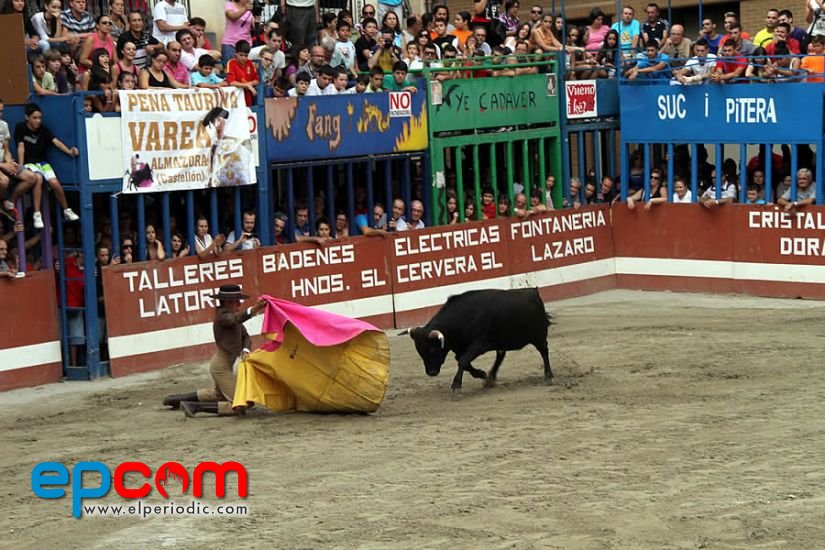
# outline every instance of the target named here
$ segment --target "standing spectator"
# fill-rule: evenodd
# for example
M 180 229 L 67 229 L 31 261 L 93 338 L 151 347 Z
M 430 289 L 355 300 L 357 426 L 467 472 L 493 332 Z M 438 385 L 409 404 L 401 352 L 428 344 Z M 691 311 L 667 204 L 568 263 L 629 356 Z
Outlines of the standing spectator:
M 397 220 L 397 230 L 402 231 L 414 229 L 423 229 L 425 225 L 422 219 L 424 213 L 422 201 L 414 200 L 411 203 L 411 213 L 409 221 L 403 218 L 403 217 Z
M 757 47 L 766 47 L 773 39 L 773 34 L 776 27 L 779 22 L 779 11 L 772 8 L 767 11 L 765 20 L 766 26 L 755 34 L 753 42 Z
M 674 192 L 672 198 L 672 203 L 691 203 L 693 202 L 691 190 L 687 188 L 685 180 L 680 177 L 676 177 L 674 181 Z
M 403 0 L 378 0 L 377 12 L 376 19 L 383 21 L 386 14 L 392 12 L 396 17 L 399 22 L 403 19 L 403 5 L 402 7 Z
M 128 17 L 129 29 L 118 37 L 116 48 L 117 51 L 122 51 L 126 43 L 130 42 L 134 43 L 136 49 L 135 54 L 134 63 L 140 70 L 148 65 L 149 57 L 154 52 L 163 50 L 164 46 L 148 32 L 144 30 L 144 20 L 142 14 L 138 12 L 131 12 Z
M 109 15 L 112 21 L 111 35 L 116 40 L 125 32 L 129 29 L 129 24 L 128 19 L 125 14 L 125 0 L 109 0 Z
M 724 15 L 724 28 L 726 33 L 729 33 L 732 25 L 741 23 L 736 13 L 732 12 L 726 12 Z M 743 39 L 750 40 L 750 35 L 746 32 L 742 31 L 741 35 Z M 722 43 L 729 37 L 726 35 Z
M 617 31 L 619 36 L 621 50 L 626 57 L 631 55 L 637 50 L 641 34 L 641 27 L 638 21 L 634 19 L 635 10 L 632 6 L 627 6 L 622 9 L 621 21 L 613 24 L 611 28 Z
M 381 202 L 376 202 L 373 207 L 372 221 L 370 222 L 368 215 L 366 213 L 356 215 L 354 221 L 355 224 L 358 229 L 360 234 L 366 236 L 382 236 L 387 234 L 387 219 L 384 206 Z
M 175 39 L 175 33 L 180 30 L 187 29 L 190 25 L 185 5 L 177 0 L 159 0 L 155 5 L 153 12 L 153 36 L 164 46 L 169 42 Z
M 745 38 L 743 34 L 739 23 L 731 23 L 728 37 L 736 42 L 735 50 L 742 55 L 747 56 L 751 56 L 755 54 L 756 47 L 753 43 Z M 725 40 L 720 43 L 724 44 Z
M 654 168 L 650 174 L 649 194 L 645 192 L 644 188 L 638 190 L 632 195 L 628 197 L 627 202 L 628 209 L 633 210 L 636 202 L 644 202 L 645 209 L 649 210 L 653 205 L 667 202 L 667 189 L 663 182 L 663 174 L 658 168 Z
M 295 206 L 295 216 L 294 239 L 296 242 L 299 237 L 303 237 L 310 236 L 311 232 L 308 217 L 308 207 L 304 204 L 300 204 Z
M 504 6 L 504 12 L 499 15 L 499 20 L 504 26 L 506 37 L 515 36 L 521 23 L 518 14 L 520 6 L 518 0 L 506 0 Z
M 256 212 L 249 210 L 243 213 L 242 220 L 242 231 L 240 238 L 236 238 L 234 229 L 228 236 L 226 242 L 227 242 L 226 251 L 233 251 L 238 249 L 245 250 L 251 250 L 260 247 L 261 243 L 255 231 L 256 221 Z
M 208 55 L 216 61 L 220 60 L 220 52 L 197 47 L 195 33 L 188 29 L 182 29 L 175 34 L 175 41 L 179 44 L 181 49 L 180 56 L 180 63 L 185 66 L 188 71 L 192 72 L 197 70 L 197 64 L 199 59 L 204 55 Z
M 482 204 L 481 211 L 483 219 L 494 219 L 496 216 L 496 206 L 494 202 L 494 194 L 492 188 L 485 187 L 482 192 Z
M 811 38 L 811 47 L 814 53 L 806 56 L 801 60 L 800 68 L 808 74 L 807 82 L 825 82 L 825 54 L 825 36 L 818 35 Z
M 286 224 L 289 218 L 283 212 L 276 212 L 273 216 L 273 244 L 278 245 L 289 244 L 288 236 L 285 233 Z
M 465 221 L 471 221 L 477 219 L 476 213 L 476 209 L 474 199 L 472 196 L 468 196 L 465 201 Z
M 798 41 L 799 44 L 804 44 L 808 39 L 807 32 L 803 29 L 794 25 L 792 10 L 784 9 L 779 12 L 779 23 L 785 23 L 789 25 L 790 29 L 789 36 Z
M 363 31 L 354 46 L 356 51 L 356 62 L 359 71 L 365 72 L 370 70 L 370 61 L 373 49 L 378 45 L 376 39 L 378 28 L 378 23 L 374 18 L 368 17 L 363 21 Z
M 157 234 L 155 228 L 152 224 L 147 224 L 145 231 L 147 256 L 149 260 L 156 260 L 161 261 L 166 259 L 166 253 L 162 242 L 157 239 Z
M 170 241 L 171 251 L 170 257 L 177 258 L 187 257 L 191 251 L 183 236 L 179 232 L 175 232 L 171 237 Z
M 17 277 L 17 271 L 16 267 L 10 264 L 8 260 L 8 253 L 9 251 L 7 241 L 0 239 L 0 279 L 5 278 L 13 280 Z
M 85 303 L 84 296 L 84 265 L 82 251 L 65 258 L 65 283 L 67 314 L 67 331 L 70 355 L 70 366 L 79 366 L 78 359 L 78 353 L 81 346 L 85 345 L 86 341 L 85 334 L 86 334 L 83 308 Z
M 226 61 L 232 59 L 235 54 L 235 45 L 242 40 L 250 42 L 252 38 L 253 15 L 252 10 L 252 0 L 226 0 L 224 7 L 226 20 L 225 23 L 225 29 L 221 43 L 221 58 Z
M 78 44 L 95 31 L 95 23 L 93 18 L 86 10 L 87 3 L 86 0 L 69 0 L 68 4 L 69 8 L 61 12 L 61 24 L 63 36 L 71 46 L 72 51 L 76 49 Z M 74 41 L 75 45 L 71 45 Z
M 68 148 L 63 142 L 56 138 L 42 122 L 42 112 L 39 106 L 35 104 L 28 104 L 25 109 L 25 121 L 18 124 L 15 130 L 15 139 L 18 149 L 18 163 L 26 169 L 43 178 L 53 190 L 57 199 L 63 210 L 64 220 L 76 222 L 79 218 L 68 205 L 63 189 L 47 159 L 47 151 L 51 144 L 67 155 L 75 157 L 80 154 L 76 147 Z M 35 185 L 34 194 L 34 227 L 41 230 L 44 226 L 40 210 L 42 188 Z
M 191 30 L 195 38 L 195 47 L 213 51 L 213 46 L 205 34 L 206 22 L 202 17 L 190 17 L 189 21 L 190 25 L 189 29 Z
M 403 220 L 406 209 L 406 206 L 403 200 L 399 199 L 394 199 L 392 206 L 392 214 L 387 221 L 387 231 L 392 232 L 398 230 L 399 223 Z
M 288 33 L 287 40 L 293 44 L 305 44 L 310 47 L 317 44 L 317 30 L 319 6 L 319 0 L 281 0 L 281 12 L 285 15 L 287 24 Z
M 356 60 L 356 50 L 355 46 L 350 39 L 351 37 L 351 29 L 349 24 L 345 21 L 339 21 L 337 25 L 337 40 L 331 61 L 332 67 L 343 67 L 353 74 L 357 73 Z
M 722 40 L 723 36 L 716 31 L 716 25 L 711 18 L 707 18 L 702 21 L 702 29 L 699 38 L 704 38 L 708 43 L 710 53 L 717 54 L 724 43 Z
M 659 6 L 655 3 L 649 3 L 646 7 L 646 11 L 647 19 L 642 27 L 642 37 L 646 43 L 653 37 L 659 44 L 663 44 L 669 36 L 669 22 L 665 19 L 661 17 Z
M 254 98 L 257 94 L 257 86 L 260 81 L 260 77 L 254 63 L 248 60 L 250 45 L 248 41 L 242 40 L 235 45 L 235 53 L 234 58 L 229 61 L 226 67 L 226 82 L 235 87 L 243 89 L 247 107 L 254 105 Z
M 213 239 L 209 232 L 209 227 L 207 219 L 201 215 L 196 221 L 195 248 L 196 254 L 202 259 L 206 259 L 215 256 L 220 256 L 222 252 L 222 248 L 226 241 L 224 234 L 219 234 Z
M 275 81 L 282 76 L 286 67 L 286 62 L 284 53 L 282 50 L 283 39 L 280 30 L 276 29 L 269 32 L 267 45 L 265 46 L 254 48 L 250 51 L 249 59 L 253 61 L 261 60 L 264 69 L 263 80 L 271 86 Z
M 777 198 L 777 205 L 784 207 L 785 211 L 797 210 L 797 208 L 814 204 L 816 200 L 816 185 L 814 185 L 812 172 L 807 168 L 802 168 L 797 171 L 797 189 L 796 200 L 791 201 L 791 188 L 785 191 Z
M 350 237 L 348 219 L 345 210 L 339 209 L 336 214 L 335 229 L 335 238 L 339 239 L 346 238 Z
M 604 20 L 605 14 L 599 7 L 592 9 L 589 15 L 588 20 L 589 25 L 585 29 L 585 49 L 588 51 L 598 51 L 604 42 L 604 39 L 610 29 L 607 25 L 604 25 Z M 552 16 L 549 16 L 550 22 L 550 28 L 552 25 Z M 535 23 L 534 28 L 538 27 L 539 23 Z

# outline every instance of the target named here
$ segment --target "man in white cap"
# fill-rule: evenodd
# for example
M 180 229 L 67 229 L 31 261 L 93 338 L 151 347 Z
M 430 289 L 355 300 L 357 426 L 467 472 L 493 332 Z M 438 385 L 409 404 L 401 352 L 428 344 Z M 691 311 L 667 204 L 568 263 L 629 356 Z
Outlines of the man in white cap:
M 264 309 L 266 302 L 260 298 L 252 307 L 242 307 L 242 301 L 250 297 L 242 293 L 239 285 L 222 285 L 215 297 L 219 302 L 213 326 L 213 330 L 217 348 L 209 363 L 209 371 L 214 383 L 214 387 L 187 394 L 169 395 L 163 400 L 163 404 L 174 409 L 183 408 L 187 417 L 194 417 L 199 411 L 223 416 L 230 416 L 245 413 L 245 407 L 232 408 L 235 390 L 236 377 L 233 371 L 234 360 L 239 356 L 244 359 L 249 355 L 251 343 L 249 335 L 243 323 Z

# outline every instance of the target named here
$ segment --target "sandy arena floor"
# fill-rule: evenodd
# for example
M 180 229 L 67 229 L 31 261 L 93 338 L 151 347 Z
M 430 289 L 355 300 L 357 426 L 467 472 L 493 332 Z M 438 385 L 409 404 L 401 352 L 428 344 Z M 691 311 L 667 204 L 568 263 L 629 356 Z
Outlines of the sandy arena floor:
M 496 389 L 482 390 L 481 382 L 466 376 L 462 396 L 448 393 L 454 362 L 437 378 L 426 377 L 409 338 L 392 336 L 391 383 L 384 406 L 373 416 L 267 415 L 262 410 L 244 419 L 188 419 L 160 407 L 162 395 L 208 384 L 205 364 L 101 382 L 63 384 L 2 394 L 0 469 L 3 475 L 0 547 L 30 548 L 445 548 L 821 548 L 825 541 L 825 390 L 822 367 L 825 303 L 721 296 L 617 291 L 551 304 L 558 322 L 550 336 L 556 385 L 543 386 L 540 358 L 533 348 L 507 355 Z M 112 466 L 127 460 L 140 460 L 154 468 L 169 460 L 191 467 L 203 460 L 234 460 L 243 462 L 250 476 L 249 517 L 96 518 L 72 519 L 70 499 L 40 500 L 30 490 L 30 472 L 37 462 L 98 460 Z M 489 354 L 476 364 L 488 369 L 494 357 Z M 113 490 L 105 500 L 90 503 L 119 503 Z

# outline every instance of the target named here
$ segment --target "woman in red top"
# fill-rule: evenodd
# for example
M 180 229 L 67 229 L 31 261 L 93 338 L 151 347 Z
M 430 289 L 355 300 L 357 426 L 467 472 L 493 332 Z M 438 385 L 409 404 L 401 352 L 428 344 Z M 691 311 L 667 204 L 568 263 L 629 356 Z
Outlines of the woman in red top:
M 77 67 L 81 73 L 92 67 L 91 53 L 96 50 L 102 48 L 108 52 L 111 61 L 115 62 L 117 59 L 114 41 L 111 35 L 112 21 L 110 15 L 99 15 L 96 21 L 97 25 L 96 32 L 91 34 L 85 39 L 80 56 L 80 62 Z

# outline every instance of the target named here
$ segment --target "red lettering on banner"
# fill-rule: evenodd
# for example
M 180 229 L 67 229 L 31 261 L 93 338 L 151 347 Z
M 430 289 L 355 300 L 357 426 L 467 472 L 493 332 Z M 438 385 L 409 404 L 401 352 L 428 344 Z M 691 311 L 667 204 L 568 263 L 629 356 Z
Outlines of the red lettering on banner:
M 566 100 L 568 118 L 584 118 L 597 116 L 597 93 L 595 81 L 586 81 L 582 82 L 565 82 L 567 102 Z

